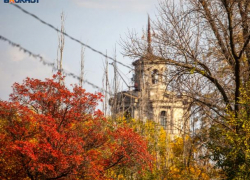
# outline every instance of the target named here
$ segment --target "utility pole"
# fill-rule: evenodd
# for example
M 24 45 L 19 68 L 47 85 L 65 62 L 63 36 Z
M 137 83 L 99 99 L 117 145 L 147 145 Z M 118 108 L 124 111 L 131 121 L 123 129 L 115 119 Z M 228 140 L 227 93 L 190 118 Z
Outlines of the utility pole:
M 63 11 L 61 14 L 61 31 L 58 35 L 59 45 L 58 43 L 57 59 L 57 66 L 58 72 L 60 72 L 61 73 L 59 82 L 61 83 L 59 84 L 63 84 L 62 80 L 61 82 L 62 72 L 63 67 L 62 69 L 62 67 L 63 53 L 65 41 L 65 37 L 63 33 L 65 33 L 65 27 L 64 29 L 65 19 Z M 60 54 L 60 57 L 58 57 L 58 50 Z
M 107 114 L 108 106 L 109 93 L 109 89 L 108 86 L 109 88 L 108 72 L 108 63 L 107 52 L 106 50 L 106 55 L 104 67 L 104 71 L 103 82 L 103 86 L 105 90 L 104 95 L 104 100 L 103 109 L 105 117 L 106 117 L 108 113 Z
M 81 66 L 80 81 L 80 87 L 84 86 L 83 85 L 84 75 L 84 56 L 85 48 L 84 50 L 83 46 L 81 46 Z
M 116 53 L 116 46 L 115 49 L 115 58 L 114 56 L 115 61 L 113 62 L 114 72 L 114 111 L 113 118 L 114 120 L 116 119 L 117 107 L 118 109 L 117 104 L 117 97 L 118 99 L 117 94 L 117 68 Z

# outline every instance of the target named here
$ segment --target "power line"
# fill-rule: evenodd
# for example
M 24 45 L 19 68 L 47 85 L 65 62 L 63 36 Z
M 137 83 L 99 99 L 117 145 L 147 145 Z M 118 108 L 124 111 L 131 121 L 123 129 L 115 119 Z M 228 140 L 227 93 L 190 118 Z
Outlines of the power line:
M 115 68 L 115 67 L 114 63 L 111 63 L 109 64 L 113 66 L 115 70 L 121 78 L 128 88 L 130 88 L 130 87 L 123 77 L 118 70 L 118 68 Z
M 50 62 L 44 59 L 41 55 L 37 54 L 35 54 L 29 50 L 28 50 L 6 38 L 0 35 L 0 40 L 4 41 L 10 44 L 11 46 L 19 48 L 19 50 L 23 51 L 23 52 L 28 54 L 34 58 L 39 59 L 40 62 L 42 62 L 42 64 L 47 66 L 52 67 L 53 70 L 57 70 L 56 66 L 55 68 L 55 63 Z M 114 96 L 111 93 L 90 82 L 86 80 L 83 80 L 83 83 L 87 83 L 88 84 L 94 88 L 99 90 L 99 91 L 108 93 L 109 95 Z M 66 75 L 78 80 L 82 79 L 78 76 L 71 72 L 65 71 L 67 70 L 62 69 L 62 72 Z
M 48 23 L 41 19 L 37 16 L 36 15 L 29 12 L 24 9 L 18 5 L 16 4 L 11 4 L 14 6 L 19 9 L 26 14 L 30 15 L 31 16 L 39 21 L 44 24 L 58 32 L 62 33 L 63 34 L 72 40 L 93 51 L 94 52 L 99 54 L 113 61 L 115 61 L 119 64 L 130 69 L 132 69 L 131 67 L 121 62 L 116 60 L 113 58 L 109 56 L 108 56 L 100 51 L 97 50 L 86 44 L 75 38 L 64 32 L 63 32 L 54 26 Z

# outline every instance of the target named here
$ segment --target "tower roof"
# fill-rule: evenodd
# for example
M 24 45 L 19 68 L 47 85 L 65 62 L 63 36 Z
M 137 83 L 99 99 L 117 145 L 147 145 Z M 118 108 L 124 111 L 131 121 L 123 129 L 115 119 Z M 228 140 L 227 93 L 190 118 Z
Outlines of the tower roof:
M 139 59 L 133 62 L 132 65 L 135 66 L 143 64 L 167 64 L 167 61 L 165 59 L 152 55 L 147 55 L 143 57 L 142 57 Z

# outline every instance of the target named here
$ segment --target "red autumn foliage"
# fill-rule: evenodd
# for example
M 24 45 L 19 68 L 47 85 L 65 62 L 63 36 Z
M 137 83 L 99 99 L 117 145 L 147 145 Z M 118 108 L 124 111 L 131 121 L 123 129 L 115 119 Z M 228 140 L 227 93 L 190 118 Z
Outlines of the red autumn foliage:
M 147 144 L 140 136 L 131 129 L 127 127 L 117 127 L 104 118 L 102 112 L 95 109 L 102 96 L 100 93 L 94 94 L 88 93 L 80 87 L 74 86 L 72 92 L 67 88 L 58 82 L 59 75 L 54 75 L 52 79 L 41 80 L 28 78 L 21 84 L 15 83 L 13 86 L 13 92 L 10 97 L 10 102 L 0 101 L 0 179 L 91 179 L 105 179 L 105 170 L 117 167 L 139 167 L 142 169 L 149 166 L 151 157 L 147 151 Z

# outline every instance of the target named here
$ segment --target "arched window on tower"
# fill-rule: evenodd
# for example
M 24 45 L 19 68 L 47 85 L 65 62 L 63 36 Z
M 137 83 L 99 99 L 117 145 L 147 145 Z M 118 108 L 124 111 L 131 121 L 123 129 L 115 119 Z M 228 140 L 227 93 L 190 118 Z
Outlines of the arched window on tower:
M 165 130 L 167 127 L 167 115 L 166 111 L 161 111 L 160 120 L 161 127 L 162 126 Z
M 157 84 L 159 80 L 159 74 L 157 69 L 154 69 L 152 72 L 152 84 Z

